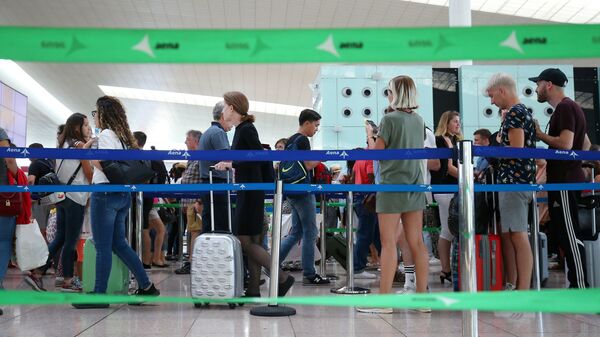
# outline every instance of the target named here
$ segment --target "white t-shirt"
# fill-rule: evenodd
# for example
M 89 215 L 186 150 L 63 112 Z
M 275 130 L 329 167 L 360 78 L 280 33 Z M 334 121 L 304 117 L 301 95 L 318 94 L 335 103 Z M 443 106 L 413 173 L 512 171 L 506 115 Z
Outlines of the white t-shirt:
M 97 143 L 98 145 L 98 149 L 124 149 L 123 145 L 119 139 L 115 132 L 109 129 L 105 129 L 99 134 Z M 109 183 L 109 181 L 101 170 L 97 168 L 94 168 L 92 183 L 95 184 Z
M 80 164 L 80 160 L 68 160 L 58 159 L 56 163 L 58 177 L 61 183 L 66 184 L 71 178 L 73 174 L 77 169 Z M 79 204 L 85 206 L 87 202 L 89 196 L 89 192 L 67 192 L 66 197 Z M 89 184 L 86 178 L 82 167 L 80 167 L 78 172 L 71 184 L 72 185 L 87 185 Z M 68 142 L 65 142 L 62 148 L 69 148 Z

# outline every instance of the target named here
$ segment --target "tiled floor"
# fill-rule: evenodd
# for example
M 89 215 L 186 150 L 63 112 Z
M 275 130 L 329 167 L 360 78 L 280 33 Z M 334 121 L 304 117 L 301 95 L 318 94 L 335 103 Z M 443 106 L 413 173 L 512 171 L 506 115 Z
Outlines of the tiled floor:
M 160 304 L 137 307 L 125 305 L 112 305 L 110 309 L 86 310 L 77 310 L 65 305 L 49 306 L 22 306 L 4 307 L 4 315 L 0 317 L 0 336 L 14 337 L 19 336 L 169 336 L 262 336 L 283 337 L 382 336 L 441 337 L 462 336 L 462 312 L 436 312 L 425 314 L 404 310 L 397 310 L 391 315 L 358 314 L 353 308 L 295 306 L 297 314 L 291 317 L 269 318 L 250 316 L 248 305 L 231 310 L 225 306 L 212 306 L 207 309 L 195 309 L 189 304 Z M 519 314 L 501 313 L 479 313 L 479 336 L 567 337 L 584 336 L 600 336 L 600 315 Z M 171 270 L 151 270 L 151 277 L 165 296 L 186 296 L 189 292 L 189 277 L 172 274 Z M 322 294 L 329 294 L 329 288 L 304 287 L 299 282 L 290 291 L 291 296 Z M 4 284 L 7 289 L 27 288 L 18 272 L 12 269 Z M 430 281 L 431 291 L 448 290 L 449 284 L 442 288 L 437 277 L 440 268 L 433 265 Z M 552 272 L 549 286 L 558 287 L 564 284 L 562 273 Z M 369 286 L 376 290 L 376 282 L 356 280 L 357 285 Z M 330 270 L 344 272 L 332 264 Z M 46 277 L 46 284 L 53 284 L 51 277 Z M 345 281 L 343 276 L 337 284 L 341 285 Z M 267 293 L 264 287 L 263 296 Z

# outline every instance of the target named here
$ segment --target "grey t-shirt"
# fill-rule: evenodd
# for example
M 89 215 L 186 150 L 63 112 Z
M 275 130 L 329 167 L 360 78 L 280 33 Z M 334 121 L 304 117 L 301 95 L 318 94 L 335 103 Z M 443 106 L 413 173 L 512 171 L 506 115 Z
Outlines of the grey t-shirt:
M 379 135 L 384 140 L 386 145 L 386 149 L 419 149 L 424 147 L 424 123 L 421 117 L 416 113 L 408 113 L 400 111 L 394 111 L 385 115 L 381 121 Z M 420 160 L 380 160 L 380 164 L 381 184 L 423 184 L 423 179 Z
M 199 150 L 230 150 L 230 145 L 225 131 L 222 127 L 219 122 L 212 122 L 212 124 L 200 138 Z M 220 161 L 201 161 L 201 177 L 203 180 L 209 178 L 209 167 L 218 163 Z M 228 174 L 224 171 L 215 171 L 213 174 L 213 178 L 217 178 L 226 179 Z
M 0 158 L 0 185 L 7 185 L 8 183 L 8 178 L 7 174 L 8 174 L 6 162 L 5 162 L 4 158 Z M 0 140 L 8 140 L 9 138 L 5 130 L 4 129 L 0 127 Z

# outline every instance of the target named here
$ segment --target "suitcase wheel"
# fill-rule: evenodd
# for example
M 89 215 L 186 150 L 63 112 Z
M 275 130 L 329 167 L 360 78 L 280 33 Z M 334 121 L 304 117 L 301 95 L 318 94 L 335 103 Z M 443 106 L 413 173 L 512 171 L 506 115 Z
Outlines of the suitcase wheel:
M 197 308 L 202 308 L 204 306 L 208 307 L 209 303 L 200 302 L 196 302 L 195 304 L 194 302 L 194 307 Z
M 238 303 L 238 306 L 243 307 L 245 303 Z
M 228 303 L 230 309 L 235 309 L 236 307 L 236 303 Z

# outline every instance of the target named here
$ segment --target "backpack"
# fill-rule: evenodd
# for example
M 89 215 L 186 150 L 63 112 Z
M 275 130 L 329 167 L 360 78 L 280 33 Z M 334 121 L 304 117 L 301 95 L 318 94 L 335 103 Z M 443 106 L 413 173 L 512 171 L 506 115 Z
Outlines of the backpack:
M 294 160 L 292 161 L 284 161 L 280 162 L 278 172 L 279 179 L 286 183 L 294 184 L 299 183 L 309 183 L 309 174 L 305 167 L 303 161 Z M 292 141 L 287 143 L 285 150 L 297 150 L 297 140 L 301 137 L 299 136 Z
M 155 172 L 155 177 L 151 180 L 150 184 L 166 184 L 168 179 L 168 171 L 167 171 L 163 161 L 159 160 L 152 160 L 151 159 L 150 164 L 151 169 Z

